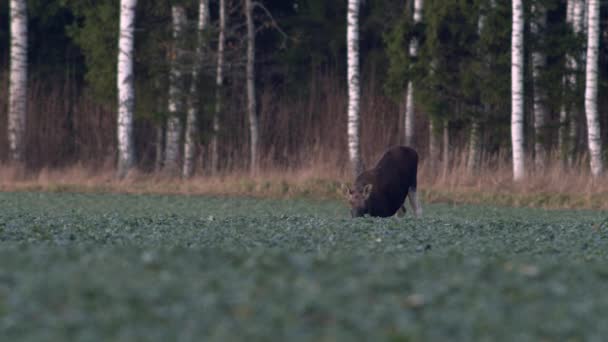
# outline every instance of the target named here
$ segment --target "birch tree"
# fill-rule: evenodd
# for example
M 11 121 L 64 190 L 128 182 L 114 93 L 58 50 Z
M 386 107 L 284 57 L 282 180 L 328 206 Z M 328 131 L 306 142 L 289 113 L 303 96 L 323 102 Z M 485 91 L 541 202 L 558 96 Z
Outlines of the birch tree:
M 546 23 L 546 12 L 541 4 L 536 3 L 532 5 L 532 11 L 536 16 L 530 24 L 531 30 L 531 34 L 536 37 L 537 45 L 532 53 L 533 92 L 534 90 L 533 99 L 534 131 L 535 132 L 534 149 L 535 150 L 534 159 L 535 165 L 538 170 L 542 170 L 545 166 L 546 162 L 546 151 L 545 144 L 546 128 L 545 128 L 548 112 L 546 104 L 546 93 L 542 86 L 540 80 L 542 71 L 546 68 L 546 57 L 539 47 L 544 27 Z
M 255 84 L 255 28 L 253 20 L 253 9 L 252 0 L 245 0 L 245 7 L 247 27 L 247 53 L 246 72 L 247 94 L 247 108 L 250 132 L 250 171 L 254 174 L 258 172 L 259 168 L 259 155 L 258 151 L 259 139 L 259 130 L 258 119 L 256 111 Z
M 524 24 L 522 0 L 512 0 L 512 30 L 511 61 L 511 102 L 512 104 L 511 123 L 512 155 L 513 163 L 513 174 L 514 180 L 518 181 L 523 180 L 525 175 L 524 142 L 524 104 L 523 100 L 524 90 L 523 76 L 524 60 L 523 38 Z
M 133 127 L 134 93 L 133 66 L 135 13 L 137 0 L 121 0 L 118 60 L 117 91 L 118 89 L 118 117 L 117 128 L 118 150 L 118 160 L 117 173 L 119 178 L 123 178 L 134 165 L 135 160 L 133 142 Z
M 599 19 L 600 5 L 599 0 L 588 0 L 587 4 L 588 14 L 588 35 L 586 61 L 586 76 L 585 99 L 585 111 L 587 122 L 588 147 L 590 156 L 590 164 L 592 175 L 596 177 L 600 175 L 603 169 L 602 162 L 602 154 L 600 128 L 597 109 L 598 77 L 599 28 Z
M 226 19 L 225 10 L 226 12 L 225 0 L 219 0 L 219 32 L 217 52 L 216 79 L 216 88 L 215 111 L 212 122 L 211 153 L 211 169 L 213 173 L 217 172 L 219 169 L 218 160 L 219 162 L 218 137 L 220 126 L 219 118 L 222 112 L 222 103 L 223 81 L 224 56 L 225 42 Z
M 204 38 L 203 34 L 208 25 L 209 19 L 209 11 L 208 0 L 200 0 L 199 5 L 199 15 L 197 25 L 197 45 L 195 55 L 195 59 L 192 70 L 192 78 L 189 91 L 188 102 L 187 117 L 184 147 L 184 153 L 183 176 L 187 178 L 192 176 L 194 168 L 194 164 L 197 136 L 197 125 L 199 112 L 198 87 L 199 75 L 202 64 Z
M 404 127 L 405 135 L 405 144 L 409 146 L 413 145 L 414 125 L 414 103 L 413 105 L 414 87 L 412 80 L 408 81 L 406 99 L 406 109 L 404 122 L 405 128 Z M 415 25 L 421 22 L 422 16 L 423 0 L 414 0 L 414 9 L 413 20 Z M 418 41 L 417 37 L 413 37 L 410 43 L 409 50 L 410 56 L 414 59 L 418 56 Z
M 359 11 L 360 7 L 359 0 L 348 0 L 347 17 L 347 55 L 348 99 L 348 146 L 352 172 L 355 177 L 363 171 L 363 165 L 361 157 L 360 140 L 360 96 L 359 73 Z
M 182 79 L 182 73 L 179 65 L 182 60 L 182 55 L 181 42 L 186 21 L 186 16 L 184 7 L 180 5 L 172 5 L 172 12 L 173 50 L 171 54 L 171 66 L 169 84 L 168 115 L 166 132 L 165 151 L 165 159 L 164 170 L 171 174 L 177 174 L 179 170 L 179 144 L 183 128 L 179 114 L 183 112 Z
M 26 0 L 10 0 L 10 29 L 11 33 L 10 54 L 10 69 L 8 123 L 9 157 L 12 163 L 19 164 L 25 163 L 25 134 L 27 95 L 27 51 L 28 47 L 27 30 L 27 9 Z

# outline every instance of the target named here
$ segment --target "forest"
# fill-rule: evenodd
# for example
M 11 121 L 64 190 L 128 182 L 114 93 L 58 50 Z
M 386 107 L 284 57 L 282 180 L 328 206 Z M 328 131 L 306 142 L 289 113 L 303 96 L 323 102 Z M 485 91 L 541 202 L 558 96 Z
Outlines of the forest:
M 597 1 L 553 0 L 498 2 L 493 0 L 395 1 L 384 0 L 350 1 L 356 8 L 357 39 L 354 51 L 347 45 L 348 3 L 319 0 L 233 0 L 169 1 L 11 0 L 0 5 L 0 160 L 4 165 L 19 164 L 31 170 L 79 165 L 120 170 L 123 164 L 141 171 L 185 176 L 263 170 L 294 170 L 318 167 L 343 172 L 354 167 L 350 135 L 357 134 L 358 154 L 368 167 L 389 145 L 406 144 L 416 148 L 430 171 L 457 167 L 471 174 L 500 164 L 525 163 L 525 174 L 541 172 L 550 166 L 600 174 L 606 134 L 605 97 L 608 57 L 605 44 L 607 8 Z M 356 114 L 351 108 L 349 52 L 356 51 L 357 97 Z M 11 77 L 22 78 L 21 87 L 15 80 L 16 100 L 9 99 Z M 133 88 L 126 102 L 119 93 L 121 81 Z M 125 35 L 132 46 L 132 55 L 118 47 Z M 521 25 L 521 43 L 515 47 L 514 25 Z M 513 48 L 521 49 L 521 65 L 513 61 Z M 517 89 L 513 82 L 513 65 L 519 65 Z M 595 100 L 588 92 L 589 80 L 595 80 Z M 131 74 L 121 74 L 121 63 L 130 63 Z M 11 66 L 24 72 L 21 76 L 11 76 Z M 350 131 L 352 115 L 357 115 L 357 127 Z M 123 18 L 131 18 L 132 26 L 121 26 Z M 127 157 L 121 146 L 130 140 Z M 512 132 L 521 132 L 514 146 Z M 515 179 L 523 165 L 514 167 Z M 121 61 L 119 51 L 131 59 Z M 594 105 L 595 121 L 589 121 Z

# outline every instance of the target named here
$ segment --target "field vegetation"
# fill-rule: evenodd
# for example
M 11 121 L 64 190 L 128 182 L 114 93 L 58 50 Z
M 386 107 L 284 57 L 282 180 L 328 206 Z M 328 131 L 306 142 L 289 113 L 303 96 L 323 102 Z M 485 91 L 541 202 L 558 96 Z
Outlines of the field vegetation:
M 11 341 L 190 341 L 281 340 L 290 341 L 379 340 L 402 341 L 437 340 L 571 341 L 602 340 L 608 333 L 604 318 L 608 313 L 608 272 L 605 267 L 608 255 L 608 229 L 603 212 L 576 210 L 569 211 L 440 204 L 425 205 L 424 218 L 349 219 L 347 207 L 335 200 L 238 198 L 195 196 L 0 192 L 0 335 Z

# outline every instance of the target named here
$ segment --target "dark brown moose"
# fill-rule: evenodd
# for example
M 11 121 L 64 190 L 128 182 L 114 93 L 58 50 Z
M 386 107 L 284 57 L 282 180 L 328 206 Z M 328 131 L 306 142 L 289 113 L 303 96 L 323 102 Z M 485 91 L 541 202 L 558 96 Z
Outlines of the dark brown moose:
M 393 216 L 400 209 L 405 213 L 405 198 L 409 195 L 410 204 L 416 217 L 420 216 L 422 212 L 416 195 L 417 183 L 418 154 L 413 148 L 402 146 L 395 146 L 388 149 L 380 159 L 374 168 L 362 172 L 356 179 L 352 187 L 344 186 L 344 192 L 350 204 L 352 217 L 360 217 L 367 214 L 376 217 L 386 217 Z

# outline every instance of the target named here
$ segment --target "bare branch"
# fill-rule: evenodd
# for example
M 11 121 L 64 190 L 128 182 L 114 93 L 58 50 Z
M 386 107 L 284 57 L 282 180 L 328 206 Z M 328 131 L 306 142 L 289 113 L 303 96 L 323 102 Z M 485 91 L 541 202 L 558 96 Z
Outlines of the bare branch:
M 271 26 L 275 28 L 283 37 L 283 40 L 281 46 L 283 47 L 285 46 L 285 42 L 290 39 L 288 35 L 282 30 L 270 12 L 264 5 L 259 2 L 253 2 L 252 4 L 253 8 L 258 7 L 267 15 L 271 22 Z

